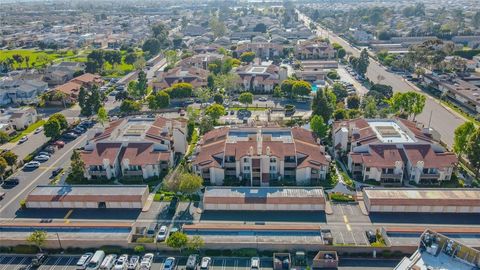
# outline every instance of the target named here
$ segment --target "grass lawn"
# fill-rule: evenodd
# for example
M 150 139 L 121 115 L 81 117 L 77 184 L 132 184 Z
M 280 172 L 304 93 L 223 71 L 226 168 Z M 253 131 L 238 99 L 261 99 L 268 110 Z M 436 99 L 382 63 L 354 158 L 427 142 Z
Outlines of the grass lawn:
M 71 57 L 75 56 L 75 52 L 71 50 L 63 51 L 45 50 L 23 49 L 17 49 L 15 50 L 0 50 L 0 61 L 6 60 L 4 59 L 9 58 L 13 59 L 13 55 L 21 55 L 24 59 L 29 56 L 29 64 L 30 68 L 35 67 L 40 67 L 49 65 L 58 59 Z M 25 59 L 20 65 L 14 61 L 13 66 L 15 69 L 22 68 L 27 68 L 27 63 L 26 65 Z
M 36 129 L 44 125 L 45 124 L 45 120 L 39 120 L 26 128 L 26 129 L 22 131 L 15 136 L 10 139 L 10 142 L 16 142 L 20 140 L 20 138 L 29 134 L 35 130 Z

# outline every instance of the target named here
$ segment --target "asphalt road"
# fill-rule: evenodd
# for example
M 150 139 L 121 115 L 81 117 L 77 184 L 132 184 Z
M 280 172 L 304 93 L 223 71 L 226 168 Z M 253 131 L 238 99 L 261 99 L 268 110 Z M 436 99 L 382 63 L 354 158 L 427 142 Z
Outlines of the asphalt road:
M 465 122 L 465 120 L 462 116 L 451 110 L 446 108 L 434 98 L 426 94 L 427 98 L 424 111 L 415 118 L 426 126 L 430 121 L 431 127 L 432 127 L 441 134 L 441 139 L 451 147 L 453 144 L 454 132 L 455 128 Z M 367 73 L 367 77 L 374 82 L 380 82 L 383 84 L 392 85 L 394 92 L 422 91 L 405 80 L 401 76 L 390 72 L 373 59 L 371 57 Z M 349 43 L 332 32 L 322 28 L 317 24 L 318 34 L 322 37 L 327 37 L 333 42 L 335 42 L 343 46 L 346 51 L 354 56 L 359 56 L 360 50 L 354 47 Z M 307 27 L 310 23 L 310 19 L 300 13 L 300 18 L 303 19 Z
M 50 178 L 53 170 L 58 167 L 68 168 L 67 164 L 69 163 L 72 152 L 75 148 L 81 147 L 86 141 L 86 134 L 83 135 L 72 141 L 67 143 L 62 149 L 58 149 L 47 162 L 42 163 L 40 167 L 34 170 L 26 170 L 20 169 L 13 175 L 20 178 L 20 183 L 14 187 L 6 189 L 4 187 L 0 187 L 0 192 L 5 192 L 6 194 L 4 198 L 0 202 L 0 215 L 1 219 L 10 219 L 15 217 L 20 204 L 19 205 L 20 200 L 24 199 L 31 190 L 38 185 L 47 184 L 53 179 Z
M 353 258 L 340 258 L 338 270 L 345 270 L 349 269 L 358 270 L 390 270 L 398 264 L 399 260 L 395 259 L 375 259 Z M 250 258 L 238 257 L 212 257 L 212 264 L 209 270 L 250 270 Z M 81 255 L 66 255 L 64 256 L 50 256 L 43 265 L 36 269 L 40 270 L 76 270 L 76 263 Z M 18 255 L 0 254 L 0 270 L 18 270 L 22 267 L 27 266 L 32 261 L 32 256 L 26 255 Z M 151 270 L 163 270 L 165 260 L 168 256 L 156 254 Z M 267 257 L 263 257 L 260 263 L 260 270 L 272 270 L 273 266 L 272 259 Z M 186 261 L 187 257 L 176 257 L 177 261 L 177 270 L 181 270 L 185 269 Z M 304 269 L 304 267 L 300 267 L 297 269 Z

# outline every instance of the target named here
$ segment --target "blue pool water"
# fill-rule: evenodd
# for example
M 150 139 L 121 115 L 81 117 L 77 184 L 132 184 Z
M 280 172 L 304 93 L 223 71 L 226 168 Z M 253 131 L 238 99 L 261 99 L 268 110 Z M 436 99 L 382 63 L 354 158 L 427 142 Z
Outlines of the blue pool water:
M 480 235 L 479 234 L 463 233 L 441 233 L 444 235 L 448 237 L 453 239 L 458 238 L 469 238 L 480 239 Z M 419 238 L 421 235 L 421 233 L 402 233 L 390 232 L 386 234 L 390 237 L 408 237 Z
M 208 235 L 213 236 L 311 236 L 309 237 L 316 236 L 321 236 L 320 231 L 283 231 L 279 230 L 271 231 L 265 231 L 261 230 L 257 231 L 231 230 L 220 230 L 216 231 L 210 230 L 186 230 L 185 233 L 189 235 L 195 235 L 204 236 Z
M 316 85 L 312 85 L 311 88 L 312 93 L 316 93 L 318 90 L 318 86 Z
M 61 232 L 82 233 L 129 233 L 131 230 L 131 228 L 94 228 L 74 227 L 0 227 L 0 232 L 30 232 L 36 230 L 40 230 L 48 232 Z

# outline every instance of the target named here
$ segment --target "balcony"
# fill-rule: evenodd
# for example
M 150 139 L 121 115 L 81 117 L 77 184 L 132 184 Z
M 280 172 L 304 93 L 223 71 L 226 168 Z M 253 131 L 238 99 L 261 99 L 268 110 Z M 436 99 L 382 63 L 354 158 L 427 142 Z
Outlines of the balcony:
M 401 179 L 403 175 L 402 173 L 382 173 L 381 175 L 381 179 L 386 178 Z
M 89 173 L 92 176 L 106 176 L 107 174 L 106 170 L 90 170 Z
M 285 162 L 284 165 L 284 167 L 288 168 L 286 167 L 293 168 L 297 166 L 296 162 Z
M 234 162 L 225 162 L 224 165 L 225 168 L 236 168 L 236 163 Z
M 421 173 L 420 175 L 420 179 L 438 179 L 440 177 L 440 173 Z
M 124 170 L 123 173 L 124 176 L 143 176 L 143 171 L 141 170 Z

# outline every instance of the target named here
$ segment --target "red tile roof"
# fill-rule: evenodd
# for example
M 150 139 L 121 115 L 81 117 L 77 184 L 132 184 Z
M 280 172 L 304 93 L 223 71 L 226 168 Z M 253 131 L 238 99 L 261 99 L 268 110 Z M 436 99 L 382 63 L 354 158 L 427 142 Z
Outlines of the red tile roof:
M 390 168 L 395 167 L 395 161 L 403 161 L 401 152 L 397 149 L 396 145 L 370 145 L 370 152 L 367 154 L 362 154 L 362 160 L 366 167 L 370 167 L 385 168 Z
M 442 153 L 435 153 L 430 145 L 405 145 L 404 147 L 405 155 L 414 167 L 418 161 L 424 161 L 424 168 L 442 168 L 454 166 L 458 161 L 457 156 L 453 153 L 448 152 Z
M 122 143 L 97 143 L 95 149 L 92 151 L 83 151 L 81 154 L 82 159 L 86 166 L 97 165 L 103 165 L 103 160 L 108 159 L 110 165 L 113 165 L 120 150 Z
M 125 148 L 120 159 L 122 160 L 129 159 L 129 164 L 132 165 L 141 165 L 139 166 L 146 165 L 157 164 L 161 161 L 166 161 L 170 160 L 171 152 L 169 151 L 154 151 L 153 147 L 153 143 L 130 143 Z

